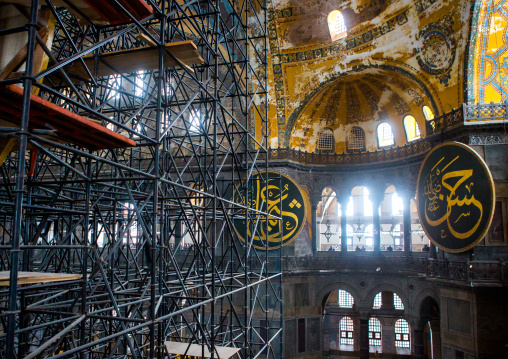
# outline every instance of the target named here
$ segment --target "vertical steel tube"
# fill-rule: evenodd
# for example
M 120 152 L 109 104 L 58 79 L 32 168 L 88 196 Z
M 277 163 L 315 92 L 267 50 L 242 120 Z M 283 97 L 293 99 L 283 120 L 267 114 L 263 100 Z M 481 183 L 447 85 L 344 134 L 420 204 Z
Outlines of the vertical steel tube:
M 23 80 L 23 95 L 21 125 L 19 137 L 18 167 L 16 172 L 15 201 L 15 210 L 13 228 L 12 246 L 10 256 L 11 262 L 9 288 L 7 336 L 6 343 L 6 357 L 15 359 L 16 355 L 14 349 L 16 320 L 18 312 L 17 303 L 17 287 L 19 263 L 20 246 L 22 230 L 24 190 L 25 172 L 25 159 L 27 147 L 27 141 L 30 110 L 30 99 L 33 82 L 33 63 L 36 39 L 36 32 L 39 2 L 38 0 L 32 0 L 31 5 L 30 21 L 26 24 L 28 36 L 25 76 Z

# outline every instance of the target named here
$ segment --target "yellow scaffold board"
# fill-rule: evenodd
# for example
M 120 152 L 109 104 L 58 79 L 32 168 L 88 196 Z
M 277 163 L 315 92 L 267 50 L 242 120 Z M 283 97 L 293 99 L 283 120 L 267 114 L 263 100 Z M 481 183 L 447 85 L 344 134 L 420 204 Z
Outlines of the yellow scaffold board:
M 180 342 L 176 342 L 166 341 L 165 345 L 169 354 L 191 356 L 208 358 L 212 357 L 206 345 L 184 343 Z M 227 347 L 215 346 L 216 351 L 215 352 L 214 358 L 221 359 L 227 359 L 231 357 L 237 353 L 241 349 L 239 348 Z M 204 347 L 204 356 L 202 356 L 203 352 L 203 345 Z

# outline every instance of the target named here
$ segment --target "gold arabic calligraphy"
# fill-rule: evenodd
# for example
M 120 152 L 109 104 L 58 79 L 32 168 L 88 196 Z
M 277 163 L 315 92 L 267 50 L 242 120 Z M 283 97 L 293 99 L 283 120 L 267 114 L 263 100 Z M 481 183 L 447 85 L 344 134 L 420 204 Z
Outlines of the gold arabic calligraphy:
M 283 243 L 289 241 L 299 230 L 304 219 L 304 215 L 299 218 L 298 211 L 303 212 L 303 199 L 300 194 L 298 188 L 293 188 L 287 183 L 282 184 L 282 190 L 279 189 L 279 179 L 269 179 L 267 186 L 260 181 L 256 181 L 249 196 L 249 207 L 264 212 L 267 204 L 267 213 L 275 217 L 282 217 L 282 221 L 275 218 L 268 218 L 268 227 L 266 224 L 266 216 L 260 215 L 259 221 L 254 218 L 251 219 L 247 231 L 250 239 L 254 235 L 254 240 L 262 247 L 266 246 L 265 242 L 267 237 L 270 247 L 281 243 L 281 233 L 283 236 Z M 245 220 L 241 223 L 245 226 Z
M 434 166 L 425 180 L 424 186 L 425 206 L 425 218 L 428 224 L 433 227 L 437 227 L 446 221 L 449 232 L 456 238 L 461 239 L 465 239 L 471 236 L 479 227 L 483 214 L 483 206 L 475 197 L 472 193 L 474 184 L 470 179 L 474 173 L 472 169 L 450 171 L 446 171 L 450 165 L 456 161 L 461 156 L 457 156 L 449 162 L 445 161 L 443 156 Z M 464 226 L 462 222 L 471 216 L 472 207 L 462 208 L 464 206 L 472 206 L 476 207 L 477 221 L 473 223 L 466 223 L 466 231 L 460 231 L 455 228 L 455 224 L 460 223 Z M 445 229 L 441 229 L 441 237 L 445 238 L 448 234 Z M 464 194 L 462 198 L 459 198 L 459 191 Z M 443 214 L 444 206 L 446 206 L 446 210 Z M 463 186 L 462 190 L 459 189 Z

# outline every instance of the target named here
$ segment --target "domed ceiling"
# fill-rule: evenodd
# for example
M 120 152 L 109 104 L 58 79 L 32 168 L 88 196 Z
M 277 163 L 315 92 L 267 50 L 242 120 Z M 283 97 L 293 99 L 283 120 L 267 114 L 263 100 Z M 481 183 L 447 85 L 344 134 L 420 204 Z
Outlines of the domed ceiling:
M 435 107 L 429 100 L 425 90 L 415 81 L 406 76 L 399 73 L 378 68 L 371 68 L 360 71 L 353 71 L 327 83 L 316 90 L 298 112 L 292 131 L 290 145 L 293 148 L 315 153 L 319 131 L 325 128 L 330 128 L 334 133 L 337 154 L 345 151 L 345 135 L 351 126 L 360 126 L 365 131 L 367 144 L 366 148 L 369 152 L 378 149 L 377 138 L 375 133 L 378 125 L 383 122 L 389 122 L 392 126 L 396 145 L 402 145 L 406 143 L 406 138 L 403 126 L 403 120 L 406 115 L 414 116 L 423 135 L 424 134 L 425 120 L 422 110 L 423 105 L 428 106 L 435 112 Z

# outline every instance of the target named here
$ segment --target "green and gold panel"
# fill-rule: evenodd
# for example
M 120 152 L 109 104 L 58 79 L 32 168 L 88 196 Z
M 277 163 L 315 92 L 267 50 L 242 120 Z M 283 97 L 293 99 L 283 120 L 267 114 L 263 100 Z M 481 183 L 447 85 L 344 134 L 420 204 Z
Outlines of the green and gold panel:
M 490 171 L 481 157 L 469 147 L 463 144 L 455 142 L 447 142 L 433 148 L 426 157 L 421 166 L 417 186 L 417 206 L 422 227 L 430 240 L 439 248 L 448 252 L 463 252 L 475 246 L 484 236 L 490 225 L 494 211 L 495 197 L 494 184 Z
M 269 214 L 275 217 L 282 217 L 282 221 L 268 217 L 268 223 L 265 215 L 250 211 L 250 220 L 243 218 L 234 220 L 234 227 L 240 238 L 244 241 L 246 236 L 255 248 L 264 249 L 268 246 L 269 250 L 277 249 L 290 243 L 295 239 L 304 227 L 306 220 L 306 196 L 300 187 L 290 178 L 277 172 L 269 171 L 268 176 L 268 183 L 266 183 L 266 173 L 253 175 L 249 183 L 248 202 L 243 196 L 234 200 L 240 204 L 247 203 L 252 209 L 264 212 L 267 210 Z M 245 189 L 239 188 L 237 192 L 245 196 Z M 239 217 L 244 217 L 246 212 L 242 211 Z

